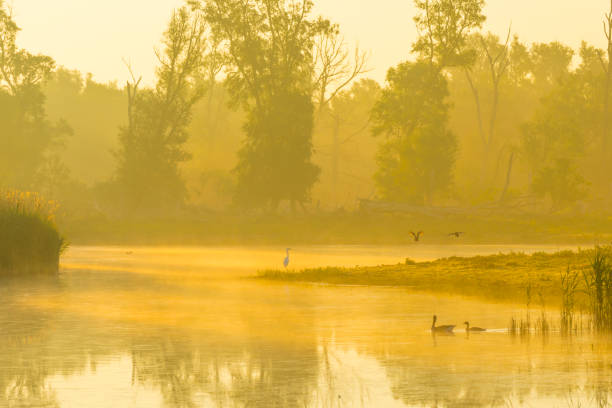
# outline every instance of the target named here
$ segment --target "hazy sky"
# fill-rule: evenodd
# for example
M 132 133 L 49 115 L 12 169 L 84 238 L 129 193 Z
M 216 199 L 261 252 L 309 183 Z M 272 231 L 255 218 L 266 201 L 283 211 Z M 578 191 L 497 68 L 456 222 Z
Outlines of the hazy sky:
M 126 80 L 128 75 L 121 58 L 129 59 L 135 71 L 141 74 L 146 82 L 152 82 L 155 62 L 153 48 L 159 41 L 172 9 L 183 4 L 182 0 L 5 0 L 13 7 L 15 19 L 22 29 L 18 44 L 31 51 L 44 53 L 53 57 L 61 65 L 84 72 L 91 72 L 97 81 Z M 512 31 L 528 42 L 545 42 L 558 40 L 577 48 L 582 39 L 603 47 L 602 16 L 610 6 L 609 0 L 488 0 L 485 12 L 488 18 L 484 28 L 503 36 L 512 22 Z M 315 0 L 317 12 L 339 22 L 347 40 L 371 52 L 371 76 L 378 80 L 383 80 L 387 68 L 409 57 L 410 46 L 416 35 L 412 18 L 414 14 L 413 0 Z

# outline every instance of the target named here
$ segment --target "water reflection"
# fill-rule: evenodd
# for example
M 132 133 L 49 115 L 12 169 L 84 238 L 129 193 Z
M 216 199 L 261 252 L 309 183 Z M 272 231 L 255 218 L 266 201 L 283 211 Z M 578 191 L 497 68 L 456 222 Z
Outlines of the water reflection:
M 510 305 L 411 293 L 394 289 L 272 284 L 240 279 L 237 272 L 222 279 L 202 261 L 206 254 L 196 255 L 197 263 L 180 251 L 154 259 L 151 254 L 124 260 L 120 252 L 100 259 L 98 269 L 66 269 L 59 278 L 37 283 L 15 280 L 0 283 L 0 407 L 34 406 L 39 407 L 193 407 L 206 406 L 233 407 L 291 407 L 424 406 L 428 407 L 601 406 L 612 399 L 612 343 L 609 338 L 582 336 L 567 339 L 552 335 L 545 340 L 516 338 L 497 331 L 475 335 L 456 328 L 455 336 L 432 335 L 428 329 L 432 313 L 442 316 L 446 323 L 459 323 L 468 316 L 488 328 L 502 328 L 519 309 Z M 71 261 L 86 263 L 75 254 Z

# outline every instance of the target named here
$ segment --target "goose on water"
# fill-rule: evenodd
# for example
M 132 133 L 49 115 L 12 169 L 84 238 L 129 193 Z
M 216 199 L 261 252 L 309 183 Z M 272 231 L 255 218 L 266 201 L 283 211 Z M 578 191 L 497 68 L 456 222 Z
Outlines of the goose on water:
M 485 328 L 477 327 L 470 327 L 470 325 L 468 321 L 463 322 L 466 326 L 466 332 L 483 332 L 487 330 Z
M 443 332 L 445 333 L 452 332 L 455 326 L 456 325 L 446 325 L 436 326 L 437 316 L 435 315 L 434 314 L 431 329 L 432 332 L 439 332 L 437 333 Z

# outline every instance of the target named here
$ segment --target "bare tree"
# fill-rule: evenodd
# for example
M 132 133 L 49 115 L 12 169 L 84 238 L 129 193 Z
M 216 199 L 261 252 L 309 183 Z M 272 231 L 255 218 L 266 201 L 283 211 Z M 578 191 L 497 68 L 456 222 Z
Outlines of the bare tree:
M 488 39 L 481 35 L 477 35 L 480 48 L 484 54 L 491 81 L 492 102 L 489 120 L 488 132 L 485 134 L 479 91 L 472 77 L 471 66 L 465 66 L 464 71 L 475 101 L 480 136 L 485 150 L 489 150 L 493 142 L 494 138 L 500 92 L 499 90 L 501 81 L 504 77 L 510 64 L 509 51 L 509 42 L 511 34 L 511 28 L 509 28 L 505 43 L 499 48 L 496 37 L 492 36 Z M 495 43 L 491 45 L 491 39 L 495 39 Z
M 511 32 L 511 27 L 509 27 L 506 39 L 504 45 L 494 57 L 491 52 L 483 37 L 481 37 L 481 43 L 486 55 L 489 65 L 492 84 L 493 100 L 489 122 L 489 131 L 487 145 L 490 146 L 493 141 L 499 101 L 499 87 L 501 79 L 504 77 L 510 62 L 508 48 Z
M 601 62 L 606 76 L 604 92 L 603 111 L 603 125 L 602 144 L 604 161 L 607 162 L 609 138 L 609 111 L 610 89 L 612 85 L 612 0 L 610 2 L 610 10 L 605 16 L 603 23 L 604 34 L 607 40 L 607 61 L 604 61 L 600 55 Z
M 132 132 L 134 128 L 134 108 L 138 92 L 138 88 L 142 79 L 141 75 L 137 80 L 133 70 L 131 64 L 127 59 L 122 59 L 127 68 L 130 75 L 130 80 L 126 81 L 126 88 L 128 99 L 128 132 Z
M 316 38 L 315 49 L 313 55 L 314 59 L 315 75 L 314 81 L 315 87 L 314 97 L 318 113 L 317 122 L 324 111 L 328 113 L 332 123 L 332 147 L 331 151 L 332 165 L 332 180 L 334 192 L 337 186 L 339 163 L 341 151 L 340 129 L 343 118 L 330 105 L 336 97 L 340 93 L 361 75 L 369 71 L 367 65 L 369 54 L 360 50 L 357 45 L 352 53 L 344 39 L 340 34 L 337 26 L 333 26 L 328 30 L 322 33 Z
M 314 55 L 315 76 L 314 80 L 315 86 L 315 97 L 317 108 L 320 111 L 330 103 L 336 95 L 362 74 L 368 72 L 367 63 L 369 58 L 369 54 L 360 50 L 358 46 L 351 52 L 344 39 L 340 34 L 337 27 L 334 26 L 317 37 L 315 45 Z

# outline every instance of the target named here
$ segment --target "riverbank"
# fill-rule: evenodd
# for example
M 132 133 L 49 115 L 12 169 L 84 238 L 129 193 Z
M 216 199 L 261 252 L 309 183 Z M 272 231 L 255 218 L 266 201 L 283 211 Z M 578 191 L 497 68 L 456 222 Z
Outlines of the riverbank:
M 535 253 L 531 255 L 516 253 L 468 257 L 450 257 L 428 262 L 414 262 L 409 259 L 403 264 L 347 268 L 330 267 L 305 269 L 300 271 L 264 270 L 258 274 L 257 279 L 277 281 L 319 283 L 327 284 L 405 287 L 414 290 L 473 296 L 502 301 L 508 301 L 535 306 L 558 306 L 563 292 L 562 285 L 562 275 L 568 269 L 581 273 L 589 268 L 595 250 L 580 250 L 578 251 L 562 251 L 554 253 Z

